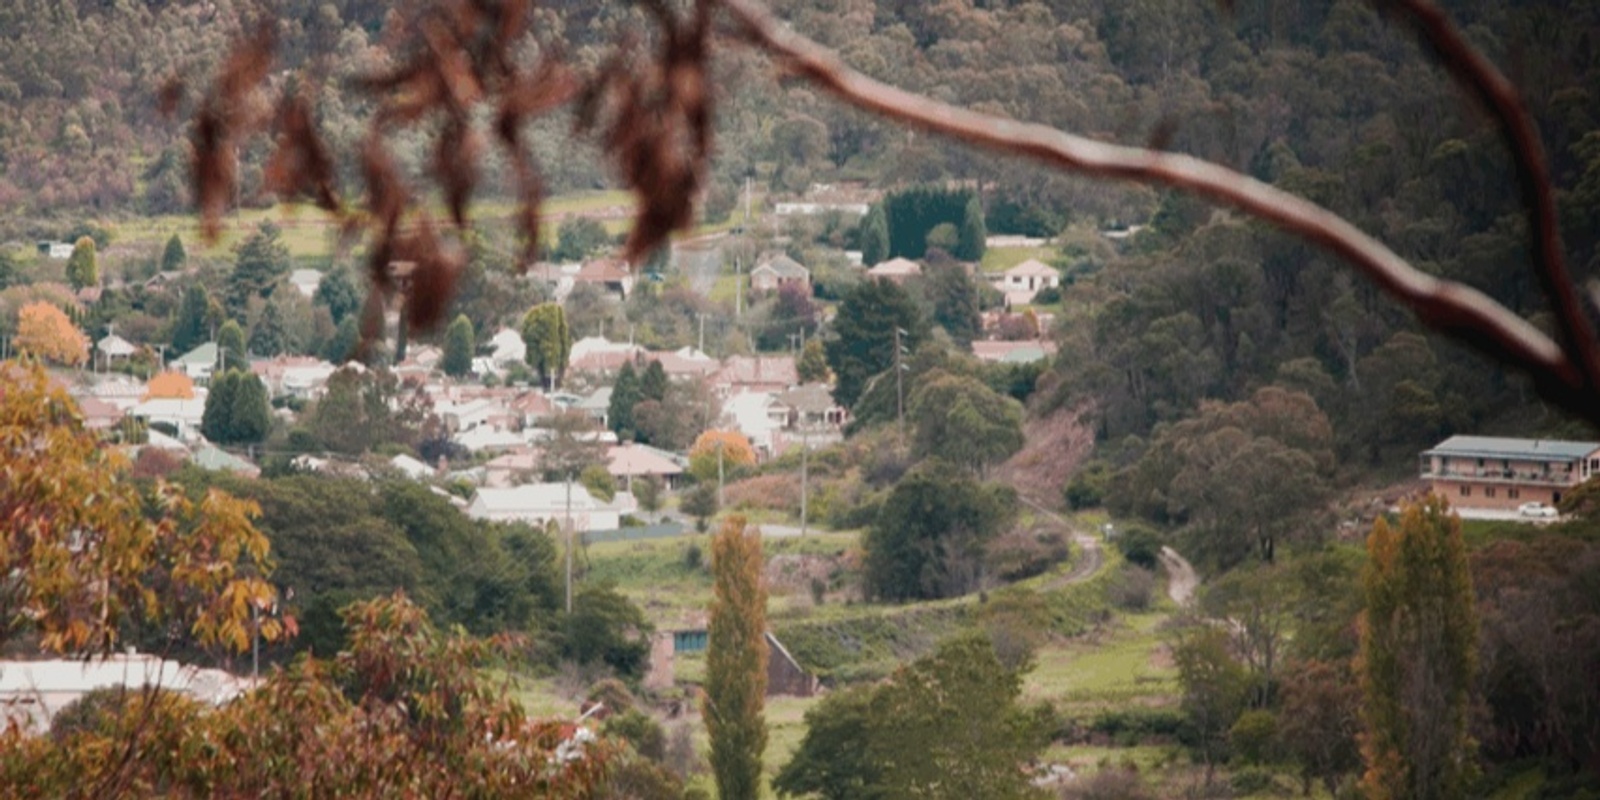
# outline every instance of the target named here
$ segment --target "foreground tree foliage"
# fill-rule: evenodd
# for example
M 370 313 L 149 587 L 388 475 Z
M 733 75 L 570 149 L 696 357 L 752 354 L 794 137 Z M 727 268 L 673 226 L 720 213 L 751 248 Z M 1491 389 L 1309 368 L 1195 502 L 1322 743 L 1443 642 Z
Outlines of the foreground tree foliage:
M 1361 619 L 1361 650 L 1357 665 L 1364 696 L 1361 750 L 1367 768 L 1361 784 L 1368 797 L 1376 799 L 1442 800 L 1464 796 L 1476 775 L 1477 745 L 1468 731 L 1478 663 L 1478 625 L 1472 586 L 1459 521 L 1443 498 L 1430 494 L 1425 500 L 1404 506 L 1398 530 L 1379 519 L 1367 541 L 1368 561 L 1363 577 L 1366 608 Z
M 10 576 L 0 598 L 0 646 L 19 635 L 34 637 L 45 650 L 84 655 L 107 652 L 138 629 L 175 631 L 206 648 L 241 650 L 248 646 L 250 605 L 271 602 L 276 593 L 264 579 L 271 569 L 267 540 L 250 524 L 257 508 L 217 490 L 192 498 L 161 481 L 143 489 L 127 478 L 125 460 L 85 427 L 75 403 L 39 369 L 0 362 L 0 497 L 0 575 Z M 276 639 L 278 622 L 264 624 L 263 635 Z
M 478 672 L 500 645 L 439 632 L 420 607 L 400 595 L 356 604 L 344 611 L 351 646 L 331 660 L 304 658 L 268 677 L 258 688 L 219 708 L 207 707 L 170 692 L 139 690 L 99 722 L 55 737 L 25 737 L 13 730 L 0 741 L 0 785 L 22 796 L 160 796 L 176 798 L 315 797 L 508 797 L 583 798 L 593 796 L 612 748 L 568 724 L 530 721 L 504 690 L 481 679 Z

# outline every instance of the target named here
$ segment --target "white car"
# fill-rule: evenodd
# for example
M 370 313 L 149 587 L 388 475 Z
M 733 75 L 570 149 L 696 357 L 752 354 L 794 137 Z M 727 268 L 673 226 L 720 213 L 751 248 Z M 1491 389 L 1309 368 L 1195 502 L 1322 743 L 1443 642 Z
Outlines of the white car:
M 1554 518 L 1558 516 L 1557 510 L 1550 506 L 1535 502 L 1521 504 L 1518 509 L 1518 514 L 1525 517 L 1544 518 Z

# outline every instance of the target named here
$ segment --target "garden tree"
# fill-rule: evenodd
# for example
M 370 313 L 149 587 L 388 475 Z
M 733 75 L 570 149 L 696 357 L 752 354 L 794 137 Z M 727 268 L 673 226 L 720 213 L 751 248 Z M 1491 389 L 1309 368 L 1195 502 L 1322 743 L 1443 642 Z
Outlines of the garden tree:
M 210 340 L 211 334 L 208 318 L 210 307 L 210 296 L 203 286 L 195 285 L 185 289 L 179 305 L 178 315 L 174 321 L 171 336 L 172 349 L 179 355 L 186 353 Z
M 0 392 L 0 449 L 8 454 L 0 465 L 0 516 L 8 521 L 0 530 L 0 571 L 10 577 L 0 607 L 0 648 L 23 636 L 45 651 L 67 654 L 103 654 L 119 650 L 123 639 L 150 630 L 203 647 L 241 651 L 249 646 L 249 604 L 273 601 L 275 594 L 263 578 L 271 572 L 267 541 L 251 524 L 252 506 L 219 491 L 191 498 L 161 481 L 138 486 L 126 477 L 127 462 L 84 425 L 80 411 L 63 389 L 53 386 L 41 367 L 0 362 L 5 390 Z M 14 725 L 0 744 L 3 785 L 15 787 L 42 762 L 16 756 L 28 738 Z M 61 794 L 69 787 L 90 784 L 59 782 L 39 795 Z M 281 629 L 274 620 L 261 629 L 268 639 L 276 638 Z
M 772 303 L 767 309 L 767 318 L 760 326 L 756 335 L 756 346 L 762 350 L 781 350 L 792 345 L 792 336 L 813 337 L 817 329 L 817 311 L 808 286 L 792 281 L 779 287 Z
M 1404 504 L 1397 529 L 1379 517 L 1367 542 L 1368 561 L 1362 577 L 1366 606 L 1361 617 L 1361 648 L 1357 665 L 1363 696 L 1361 750 L 1365 767 L 1361 786 L 1369 797 L 1431 799 L 1463 796 L 1475 778 L 1477 745 L 1469 730 L 1477 669 L 1478 625 L 1471 578 L 1459 520 L 1442 497 L 1430 494 L 1421 501 Z
M 983 583 L 983 558 L 985 545 L 1012 524 L 1016 516 L 1015 492 L 1007 486 L 979 484 L 966 472 L 935 458 L 921 463 L 901 479 L 885 499 L 864 538 L 864 588 L 870 596 L 896 602 L 954 596 L 980 587 Z
M 623 442 L 635 438 L 636 428 L 634 417 L 634 407 L 644 399 L 639 377 L 631 360 L 623 364 L 619 371 L 611 393 L 607 413 L 607 425 Z
M 385 444 L 412 445 L 428 412 L 428 402 L 419 387 L 402 385 L 398 377 L 388 370 L 368 370 L 347 366 L 332 373 L 326 384 L 326 392 L 307 413 L 307 428 L 312 438 L 320 448 L 349 455 L 359 455 Z
M 703 533 L 707 530 L 708 522 L 719 510 L 716 485 L 708 483 L 700 483 L 683 492 L 679 508 L 681 512 L 695 518 L 697 530 Z
M 581 261 L 611 245 L 613 239 L 600 221 L 587 217 L 577 216 L 562 222 L 557 230 L 557 245 L 551 256 L 556 262 L 568 262 Z
M 617 493 L 617 487 L 614 478 L 603 464 L 596 463 L 585 466 L 578 477 L 578 481 L 588 491 L 591 496 L 604 503 L 610 503 Z
M 441 368 L 448 376 L 459 377 L 471 374 L 473 361 L 476 349 L 474 338 L 474 332 L 471 321 L 463 314 L 456 317 L 447 330 Z
M 1182 689 L 1180 706 L 1194 732 L 1195 740 L 1194 748 L 1206 767 L 1206 784 L 1210 786 L 1216 765 L 1227 758 L 1227 734 L 1246 707 L 1251 681 L 1246 669 L 1233 656 L 1230 650 L 1228 633 L 1218 627 L 1199 623 L 1180 631 L 1172 647 Z
M 564 409 L 544 419 L 540 425 L 550 432 L 542 447 L 540 465 L 544 480 L 554 481 L 575 480 L 588 466 L 606 464 L 606 447 L 598 435 L 600 428 L 594 419 L 586 413 L 573 409 Z
M 236 320 L 229 319 L 218 329 L 216 340 L 219 352 L 220 367 L 224 369 L 231 367 L 243 368 L 248 366 L 248 359 L 244 329 Z
M 229 314 L 236 318 L 243 317 L 252 298 L 266 298 L 291 269 L 291 259 L 287 247 L 281 240 L 281 228 L 270 222 L 264 222 L 235 249 L 235 265 L 227 280 L 226 305 Z
M 953 262 L 929 263 L 918 286 L 932 308 L 933 322 L 943 328 L 962 349 L 970 349 L 971 341 L 983 334 L 977 286 L 961 265 Z
M 935 369 L 921 376 L 907 403 L 907 417 L 914 430 L 912 453 L 919 458 L 939 458 L 951 464 L 969 468 L 981 476 L 990 465 L 1003 461 L 1022 447 L 1023 409 L 1018 402 L 995 392 L 976 379 Z
M 885 280 L 870 280 L 859 283 L 843 297 L 833 324 L 833 337 L 824 344 L 828 365 L 836 377 L 834 397 L 842 406 L 851 407 L 866 390 L 870 379 L 892 369 L 895 363 L 895 330 L 903 330 L 899 343 L 909 352 L 914 352 L 927 333 L 927 325 L 914 301 L 900 286 Z M 892 385 L 894 376 L 888 375 Z
M 76 290 L 99 285 L 100 275 L 96 243 L 91 237 L 84 236 L 77 239 L 66 266 L 66 278 Z
M 47 302 L 37 301 L 23 306 L 18 313 L 16 334 L 12 343 L 18 352 L 53 362 L 70 365 L 81 365 L 88 359 L 89 338 L 84 335 L 61 309 Z
M 347 316 L 338 324 L 333 336 L 328 339 L 321 354 L 322 358 L 334 364 L 343 365 L 355 356 L 359 342 L 359 324 L 356 316 Z
M 1285 754 L 1299 764 L 1304 786 L 1307 790 L 1314 781 L 1320 781 L 1330 796 L 1337 796 L 1339 787 L 1344 778 L 1358 770 L 1361 762 L 1357 739 L 1360 729 L 1361 691 L 1347 663 L 1309 660 L 1295 663 L 1285 674 L 1281 688 L 1278 735 Z
M 151 786 L 174 798 L 349 794 L 447 796 L 458 792 L 480 797 L 527 793 L 561 800 L 594 797 L 612 757 L 612 748 L 588 735 L 575 735 L 569 723 L 530 721 L 519 704 L 483 678 L 483 668 L 509 654 L 510 648 L 437 629 L 423 609 L 399 594 L 351 605 L 343 613 L 350 646 L 333 657 L 301 659 L 266 676 L 259 687 L 216 708 L 166 691 L 135 691 L 120 710 L 95 726 L 58 737 L 26 735 L 14 727 L 5 736 L 0 781 L 23 796 L 64 796 L 82 792 L 102 796 L 149 793 Z M 126 752 L 128 757 L 107 759 L 106 752 Z
M 662 494 L 664 490 L 663 480 L 655 475 L 647 475 L 637 481 L 630 480 L 629 488 L 636 497 L 640 510 L 648 514 L 654 514 L 663 508 L 663 498 Z
M 255 325 L 251 327 L 248 348 L 250 353 L 268 357 L 273 357 L 291 352 L 296 349 L 298 334 L 293 330 L 284 317 L 284 313 L 280 308 L 277 296 L 267 300 Z
M 1292 624 L 1301 610 L 1297 595 L 1298 584 L 1288 565 L 1278 563 L 1259 566 L 1252 570 L 1234 570 L 1208 583 L 1201 596 L 1200 609 L 1210 618 L 1228 620 L 1233 652 L 1241 659 L 1249 674 L 1248 701 L 1253 708 L 1264 708 L 1271 704 L 1287 649 Z
M 565 372 L 572 344 L 572 340 L 563 307 L 555 303 L 542 303 L 529 310 L 521 321 L 521 334 L 526 346 L 526 361 L 538 374 L 542 386 L 558 386 Z
M 313 295 L 313 303 L 327 308 L 333 322 L 337 325 L 342 323 L 361 307 L 361 300 L 347 269 L 335 268 L 324 275 Z
M 801 383 L 820 383 L 829 381 L 830 374 L 823 344 L 820 339 L 813 338 L 808 340 L 802 350 L 796 366 L 798 377 Z
M 965 204 L 958 227 L 958 236 L 955 246 L 950 252 L 956 259 L 971 262 L 981 261 L 986 249 L 987 233 L 983 208 L 977 196 L 972 194 Z
M 882 203 L 872 206 L 861 222 L 858 236 L 863 265 L 869 268 L 889 258 L 889 233 L 887 221 Z
M 735 514 L 723 520 L 711 543 L 712 598 L 709 610 L 705 692 L 702 711 L 710 741 L 710 763 L 720 797 L 755 797 L 760 793 L 763 754 L 767 743 L 767 730 L 762 709 L 767 685 L 766 606 L 768 602 L 759 529 L 748 528 L 744 517 Z
M 692 379 L 668 383 L 663 400 L 645 399 L 635 406 L 634 417 L 638 441 L 667 450 L 686 451 L 700 433 L 714 425 L 721 416 L 721 403 L 704 380 Z
M 206 438 L 218 444 L 242 444 L 261 442 L 271 428 L 271 415 L 266 387 L 257 376 L 247 371 L 236 369 L 230 369 L 213 379 L 203 412 L 201 431 Z
M 648 666 L 649 639 L 652 628 L 641 609 L 610 585 L 587 585 L 577 590 L 573 602 L 572 613 L 564 617 L 560 651 L 563 658 L 583 665 L 604 665 L 626 679 L 636 680 L 642 677 Z
M 173 233 L 169 238 L 164 246 L 160 262 L 160 269 L 164 272 L 176 271 L 182 269 L 187 259 L 187 254 L 181 239 L 177 233 Z
M 944 222 L 936 225 L 928 231 L 925 240 L 926 247 L 923 258 L 944 260 L 952 258 L 951 253 L 956 247 L 959 235 L 955 223 Z
M 706 430 L 697 437 L 689 450 L 689 473 L 702 483 L 715 483 L 719 477 L 728 475 L 738 468 L 756 466 L 757 456 L 747 437 L 735 430 Z
M 832 692 L 806 714 L 807 732 L 790 762 L 773 778 L 773 787 L 786 796 L 814 793 L 833 800 L 867 800 L 904 797 L 1039 799 L 1045 794 L 1030 784 L 1025 765 L 1033 760 L 1047 740 L 1044 715 L 1021 707 L 1022 672 L 1004 667 L 989 640 L 978 634 L 965 634 L 941 643 L 934 653 L 897 670 L 884 683 Z

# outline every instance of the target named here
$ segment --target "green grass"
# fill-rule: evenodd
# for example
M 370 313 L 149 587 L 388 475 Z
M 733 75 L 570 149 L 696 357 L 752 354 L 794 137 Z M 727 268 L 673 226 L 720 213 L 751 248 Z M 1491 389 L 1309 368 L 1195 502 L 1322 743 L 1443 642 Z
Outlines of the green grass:
M 984 273 L 1002 272 L 1031 258 L 1047 263 L 1059 256 L 1058 250 L 1054 247 L 1009 247 L 987 248 L 980 262 L 980 271 Z
M 1166 616 L 1161 613 L 1122 617 L 1109 635 L 1044 647 L 1038 652 L 1036 667 L 1024 680 L 1024 694 L 1027 699 L 1050 701 L 1060 710 L 1069 713 L 1087 713 L 1110 706 L 1132 704 L 1160 706 L 1175 702 L 1178 689 L 1176 670 L 1161 658 L 1162 642 L 1156 625 Z

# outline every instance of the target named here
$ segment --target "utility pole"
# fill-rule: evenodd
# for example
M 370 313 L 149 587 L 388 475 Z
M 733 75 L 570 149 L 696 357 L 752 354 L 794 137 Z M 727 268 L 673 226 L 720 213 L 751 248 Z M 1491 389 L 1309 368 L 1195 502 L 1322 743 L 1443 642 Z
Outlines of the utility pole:
M 705 324 L 705 315 L 701 313 L 698 317 L 699 326 L 698 349 L 703 354 L 705 353 L 704 344 Z
M 573 542 L 573 529 L 571 507 L 572 474 L 569 468 L 566 474 L 565 526 L 566 538 L 565 571 L 565 603 L 566 613 L 570 616 L 572 612 Z
M 745 181 L 745 192 L 744 227 L 747 233 L 750 222 L 751 208 L 751 177 L 747 174 Z
M 742 283 L 742 268 L 740 259 L 736 254 L 735 258 L 736 272 L 736 320 L 742 316 L 742 298 L 743 294 Z

